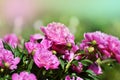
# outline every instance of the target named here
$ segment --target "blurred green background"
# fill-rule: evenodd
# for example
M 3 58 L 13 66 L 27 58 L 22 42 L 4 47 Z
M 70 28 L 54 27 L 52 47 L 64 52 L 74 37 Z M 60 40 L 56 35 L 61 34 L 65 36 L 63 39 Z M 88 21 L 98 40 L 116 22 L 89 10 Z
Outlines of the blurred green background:
M 100 31 L 116 36 L 120 38 L 120 0 L 0 0 L 0 37 L 2 37 L 7 34 L 10 33 L 14 33 L 18 35 L 19 36 L 23 36 L 23 38 L 28 39 L 30 34 L 32 34 L 40 32 L 40 26 L 45 26 L 49 23 L 54 22 L 60 22 L 68 26 L 72 33 L 75 34 L 76 39 L 75 40 L 75 41 L 80 43 L 83 38 L 83 34 L 86 32 Z M 103 68 L 104 70 L 104 74 L 102 75 L 100 75 L 100 79 L 103 80 L 120 80 L 120 65 L 118 64 L 113 65 L 113 67 L 108 66 L 108 64 L 105 64 Z

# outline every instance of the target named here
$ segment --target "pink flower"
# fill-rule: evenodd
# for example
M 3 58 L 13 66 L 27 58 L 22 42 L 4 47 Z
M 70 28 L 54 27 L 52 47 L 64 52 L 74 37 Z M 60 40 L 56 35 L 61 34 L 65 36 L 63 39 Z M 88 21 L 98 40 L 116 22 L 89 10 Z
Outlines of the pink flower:
M 41 39 L 41 40 L 45 37 L 40 34 L 33 34 L 35 35 L 31 35 L 30 38 L 30 42 L 36 42 L 36 41 Z
M 118 51 L 120 48 L 120 43 L 119 39 L 113 36 L 105 34 L 106 33 L 102 33 L 97 31 L 98 32 L 85 33 L 84 38 L 84 39 L 80 45 L 80 49 L 82 50 L 86 50 L 85 51 L 89 49 L 91 47 L 95 47 L 91 50 L 95 51 L 99 51 L 103 56 L 103 59 L 110 58 L 110 57 L 114 57 L 113 54 L 115 55 L 120 54 Z
M 70 32 L 66 26 L 64 24 L 58 23 L 53 22 L 53 23 L 48 24 L 47 27 L 41 27 L 42 32 L 43 32 L 48 39 L 56 43 L 57 44 L 65 44 L 65 46 L 68 42 L 73 43 L 74 43 L 74 37 Z
M 83 69 L 83 66 L 81 62 L 78 62 L 78 66 L 72 65 L 73 72 L 74 71 L 78 73 L 81 73 Z
M 76 77 L 76 79 L 75 78 L 73 75 L 72 79 L 71 78 L 68 74 L 65 78 L 65 80 L 79 80 L 84 80 L 82 78 L 78 77 Z
M 26 48 L 29 54 L 30 54 L 34 51 L 35 51 L 39 44 L 36 44 L 32 42 L 26 42 L 25 45 Z
M 16 35 L 14 34 L 9 34 L 5 36 L 3 40 L 14 48 L 16 48 L 19 42 L 19 41 Z
M 116 58 L 116 59 L 120 64 L 120 40 L 118 38 L 114 37 L 109 37 L 108 40 L 109 44 L 109 48 L 111 52 L 111 55 Z
M 0 49 L 4 48 L 2 41 L 2 39 L 0 39 Z
M 37 80 L 36 76 L 34 74 L 23 71 L 24 72 L 20 72 L 20 74 L 16 73 L 15 72 L 12 76 L 12 80 Z
M 57 69 L 60 63 L 59 62 L 59 61 L 55 55 L 53 55 L 51 51 L 46 50 L 38 49 L 34 55 L 33 58 L 36 65 L 40 68 L 44 67 L 46 70 L 51 69 Z
M 30 36 L 30 41 L 25 43 L 25 46 L 29 54 L 31 54 L 33 51 L 35 53 L 36 50 L 40 48 L 47 49 L 51 47 L 52 46 L 52 42 L 51 41 L 47 39 L 43 36 L 40 34 L 35 34 Z M 40 41 L 39 42 L 39 40 L 40 40 Z
M 65 50 L 63 55 L 63 59 L 70 61 L 74 56 L 76 53 L 78 49 L 79 51 L 79 47 L 76 45 L 72 45 L 72 46 L 71 50 Z M 76 60 L 80 60 L 81 58 L 81 56 L 76 56 L 75 58 Z
M 11 51 L 3 49 L 0 49 L 0 67 L 4 67 L 2 68 L 6 67 L 10 69 L 11 70 L 17 69 L 17 65 L 20 61 L 20 58 L 18 57 L 14 58 L 14 56 Z
M 31 42 L 33 41 L 27 42 L 26 41 L 25 46 L 29 54 L 31 54 L 33 51 L 35 53 L 36 50 L 42 48 L 47 50 L 48 49 L 52 46 L 52 45 L 51 41 L 50 41 L 46 39 L 44 37 L 40 43 L 36 42 Z
M 102 70 L 100 66 L 95 63 L 89 66 L 89 70 L 91 70 L 97 75 L 102 74 Z

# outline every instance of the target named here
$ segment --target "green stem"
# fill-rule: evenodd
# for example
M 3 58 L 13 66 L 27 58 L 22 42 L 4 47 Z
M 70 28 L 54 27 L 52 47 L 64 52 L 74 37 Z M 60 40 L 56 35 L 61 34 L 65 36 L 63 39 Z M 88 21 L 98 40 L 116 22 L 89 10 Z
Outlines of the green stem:
M 82 53 L 77 53 L 79 54 L 75 54 L 73 57 L 68 63 L 65 68 L 65 72 L 67 72 L 69 68 L 70 67 L 72 62 L 76 56 L 80 55 Z
M 103 64 L 116 61 L 115 59 L 109 59 L 101 61 L 101 64 Z

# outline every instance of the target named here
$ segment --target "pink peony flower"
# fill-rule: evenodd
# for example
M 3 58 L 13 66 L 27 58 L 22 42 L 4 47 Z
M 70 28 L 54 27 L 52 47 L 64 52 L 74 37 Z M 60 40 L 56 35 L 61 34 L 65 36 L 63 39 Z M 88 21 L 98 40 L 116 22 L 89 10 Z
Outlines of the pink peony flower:
M 78 62 L 78 66 L 72 65 L 73 72 L 74 71 L 78 73 L 81 73 L 83 69 L 83 66 L 81 62 Z
M 38 44 L 31 42 L 26 42 L 25 45 L 26 48 L 29 54 L 30 54 L 38 48 L 39 44 Z
M 14 48 L 16 48 L 19 42 L 19 41 L 16 35 L 14 34 L 9 34 L 5 36 L 3 40 Z
M 65 44 L 65 46 L 68 42 L 73 43 L 74 43 L 74 37 L 70 32 L 66 26 L 64 24 L 58 23 L 53 22 L 53 23 L 48 24 L 47 27 L 41 27 L 42 32 L 43 32 L 48 39 L 56 43 L 57 44 Z
M 44 67 L 46 70 L 51 69 L 57 69 L 60 63 L 56 56 L 51 53 L 53 52 L 46 50 L 38 49 L 34 55 L 33 58 L 36 65 L 40 68 Z
M 102 70 L 100 66 L 95 63 L 93 65 L 92 63 L 89 67 L 89 70 L 91 70 L 97 75 L 102 74 Z
M 98 32 L 86 33 L 85 32 L 84 38 L 85 38 L 80 45 L 80 49 L 82 50 L 86 50 L 85 51 L 89 49 L 91 46 L 95 48 L 91 49 L 91 51 L 94 50 L 92 51 L 96 51 L 96 48 L 101 54 L 102 52 L 103 58 L 103 59 L 110 58 L 110 57 L 114 57 L 114 54 L 119 62 L 120 60 L 119 61 L 116 55 L 120 54 L 118 50 L 120 49 L 120 43 L 119 39 L 113 36 L 105 34 L 106 33 L 102 33 L 97 31 Z
M 30 42 L 35 42 L 40 39 L 43 39 L 45 37 L 40 34 L 33 34 L 35 35 L 31 35 L 30 38 Z
M 75 78 L 73 75 L 72 79 L 71 78 L 68 74 L 65 78 L 65 80 L 79 80 L 84 80 L 82 78 L 78 77 L 76 77 L 76 79 Z
M 24 72 L 20 72 L 20 74 L 16 73 L 15 72 L 12 76 L 12 80 L 37 80 L 36 76 L 34 74 L 23 71 Z
M 17 65 L 20 61 L 20 58 L 18 57 L 14 58 L 14 56 L 11 51 L 3 49 L 0 49 L 0 67 L 4 67 L 2 68 L 6 67 L 10 69 L 11 70 L 17 69 Z
M 32 41 L 28 42 L 25 43 L 25 46 L 29 54 L 31 54 L 33 51 L 35 53 L 36 50 L 42 48 L 47 50 L 48 49 L 52 46 L 52 45 L 51 41 L 48 40 L 44 38 L 45 39 L 41 39 L 43 40 L 39 43 L 33 42 Z
M 51 41 L 47 39 L 43 36 L 39 34 L 35 34 L 30 36 L 30 41 L 25 43 L 25 46 L 29 54 L 31 54 L 33 51 L 35 53 L 36 50 L 40 48 L 47 49 L 51 47 L 52 43 Z M 40 43 L 39 41 L 40 39 Z
M 117 38 L 112 36 L 108 38 L 109 46 L 110 52 L 111 50 L 111 55 L 116 58 L 116 59 L 120 64 L 120 50 L 119 52 L 120 48 L 120 40 Z

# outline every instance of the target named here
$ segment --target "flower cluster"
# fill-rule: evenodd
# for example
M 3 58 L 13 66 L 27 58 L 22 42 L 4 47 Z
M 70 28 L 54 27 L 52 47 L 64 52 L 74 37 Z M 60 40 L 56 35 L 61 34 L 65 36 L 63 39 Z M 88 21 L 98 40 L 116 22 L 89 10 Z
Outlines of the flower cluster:
M 15 73 L 12 75 L 12 80 L 37 80 L 35 75 L 31 73 L 30 74 L 27 72 L 24 71 L 19 74 Z
M 17 65 L 20 61 L 20 58 L 18 57 L 14 57 L 13 53 L 9 50 L 5 49 L 3 45 L 3 42 L 9 42 L 7 43 L 14 47 L 17 46 L 17 42 L 18 39 L 15 35 L 11 34 L 12 35 L 7 36 L 9 35 L 5 36 L 5 39 L 1 40 L 3 39 L 0 39 L 0 68 L 3 69 L 7 68 L 11 70 L 17 69 Z M 14 42 L 14 40 L 15 38 L 16 42 Z M 13 40 L 13 44 L 12 42 Z M 13 37 L 14 35 L 14 38 Z M 8 40 L 8 38 L 9 38 L 9 39 Z
M 120 50 L 119 52 L 120 46 L 120 41 L 118 38 L 111 35 L 106 34 L 99 31 L 86 33 L 84 34 L 84 38 L 80 44 L 76 44 L 74 37 L 74 36 L 64 24 L 54 22 L 49 24 L 45 27 L 40 27 L 40 28 L 43 33 L 43 35 L 38 33 L 38 34 L 31 35 L 29 40 L 26 42 L 20 43 L 20 39 L 14 34 L 11 34 L 7 35 L 2 39 L 0 39 L 0 77 L 1 79 L 24 80 L 75 80 L 96 80 L 96 76 L 102 74 L 103 72 L 101 66 L 104 62 L 108 62 L 109 63 L 113 61 L 120 63 Z
M 102 59 L 110 58 L 111 57 L 115 57 L 118 61 L 119 62 L 120 62 L 119 58 L 116 57 L 119 56 L 120 52 L 119 54 L 120 43 L 119 39 L 116 37 L 109 35 L 108 35 L 104 33 L 99 32 L 97 31 L 98 32 L 88 33 L 84 34 L 84 38 L 85 38 L 80 45 L 80 49 L 82 50 L 86 50 L 87 52 L 91 52 L 98 53 L 99 50 L 100 54 L 101 52 L 103 56 L 101 56 Z M 100 56 L 99 54 L 98 57 L 100 57 Z

